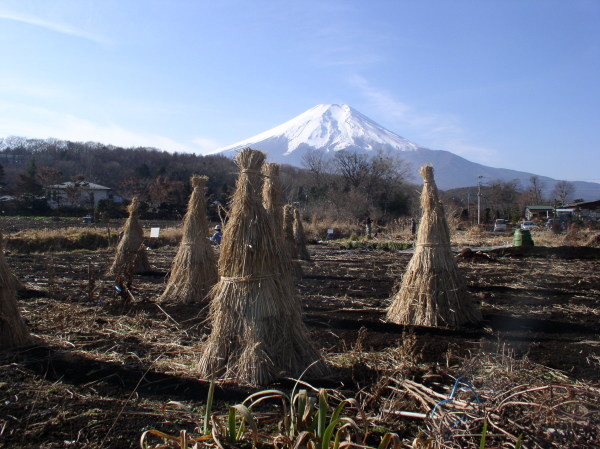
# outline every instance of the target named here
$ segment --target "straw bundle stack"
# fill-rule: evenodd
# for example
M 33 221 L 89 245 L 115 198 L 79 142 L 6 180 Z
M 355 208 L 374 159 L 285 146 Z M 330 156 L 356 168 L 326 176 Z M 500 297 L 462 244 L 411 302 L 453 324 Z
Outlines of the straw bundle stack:
M 200 374 L 205 377 L 217 375 L 243 383 L 252 384 L 265 384 L 282 375 L 298 376 L 313 362 L 321 358 L 313 347 L 303 321 L 299 302 L 294 298 L 292 278 L 281 273 L 283 264 L 282 251 L 279 240 L 272 237 L 275 233 L 274 223 L 263 206 L 261 195 L 261 168 L 266 154 L 247 148 L 237 154 L 234 161 L 241 169 L 232 201 L 227 230 L 223 238 L 219 263 L 220 279 L 211 292 L 211 301 L 209 318 L 213 329 L 205 344 L 198 366 Z M 324 364 L 320 362 L 311 367 L 308 374 L 319 375 L 324 374 Z
M 437 189 L 433 175 L 433 167 L 427 164 L 419 169 L 424 182 L 421 198 L 422 216 L 418 231 L 415 252 L 402 279 L 401 289 L 394 297 L 387 313 L 387 319 L 398 324 L 416 325 L 438 327 L 453 327 L 481 321 L 480 307 L 469 296 L 466 287 L 450 248 L 450 235 L 442 204 L 439 200 Z
M 0 349 L 7 349 L 22 346 L 32 342 L 32 338 L 19 311 L 16 299 L 16 288 L 18 282 L 5 261 L 2 249 L 2 235 L 0 232 Z
M 303 274 L 302 268 L 298 260 L 298 251 L 294 237 L 293 226 L 294 220 L 293 207 L 288 204 L 283 207 L 283 239 L 284 251 L 287 253 L 292 265 L 292 270 L 295 278 L 298 279 L 302 278 Z
M 272 218 L 275 226 L 275 237 L 281 239 L 283 238 L 281 198 L 281 184 L 279 176 L 280 170 L 280 165 L 276 163 L 266 162 L 261 169 L 264 177 L 263 192 L 263 205 L 264 207 Z
M 286 204 L 283 209 L 283 230 L 284 242 L 292 259 L 298 259 L 298 252 L 295 241 L 294 236 L 293 229 L 294 217 L 292 205 Z
M 177 253 L 172 264 L 170 277 L 164 293 L 160 297 L 160 301 L 173 301 L 183 303 L 199 302 L 203 300 L 217 280 L 217 263 L 215 254 L 208 238 L 209 228 L 205 210 L 206 206 L 205 191 L 208 178 L 205 176 L 193 175 L 191 179 L 193 190 L 183 222 L 183 236 Z
M 118 276 L 123 274 L 131 264 L 135 263 L 133 273 L 143 273 L 151 271 L 146 252 L 143 246 L 144 234 L 142 227 L 139 221 L 139 203 L 137 197 L 134 197 L 129 207 L 129 217 L 126 222 L 123 231 L 123 235 L 117 247 L 114 261 L 108 272 L 108 275 Z
M 283 248 L 282 257 L 283 261 L 282 270 L 282 274 L 290 274 L 297 278 L 302 278 L 302 269 L 297 261 L 292 260 L 292 255 L 286 251 L 287 247 L 284 243 L 283 214 L 281 203 L 281 184 L 279 176 L 280 168 L 280 164 L 267 162 L 263 164 L 262 173 L 264 178 L 263 189 L 263 206 L 274 223 L 274 238 L 279 240 L 280 247 Z
M 301 217 L 299 209 L 294 209 L 293 233 L 295 244 L 299 259 L 309 261 L 311 260 L 310 254 L 308 252 L 306 244 L 306 239 L 304 231 Z

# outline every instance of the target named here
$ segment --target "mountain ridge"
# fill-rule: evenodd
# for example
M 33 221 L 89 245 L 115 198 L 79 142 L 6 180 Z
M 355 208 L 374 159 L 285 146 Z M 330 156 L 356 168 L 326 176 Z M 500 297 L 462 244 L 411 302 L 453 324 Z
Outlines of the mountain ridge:
M 507 181 L 518 180 L 524 188 L 532 176 L 538 176 L 540 181 L 545 184 L 544 193 L 549 194 L 559 180 L 525 171 L 485 166 L 444 150 L 433 150 L 419 145 L 383 127 L 348 105 L 320 104 L 283 123 L 256 135 L 217 150 L 211 154 L 222 154 L 232 157 L 236 151 L 249 146 L 266 152 L 270 161 L 301 167 L 303 154 L 310 149 L 321 150 L 330 155 L 340 150 L 363 152 L 370 154 L 379 150 L 399 152 L 401 158 L 412 165 L 410 181 L 419 184 L 423 183 L 417 172 L 420 165 L 433 164 L 438 187 L 445 190 L 476 185 L 481 175 L 484 183 L 496 180 Z M 574 197 L 589 200 L 600 198 L 600 184 L 582 181 L 571 181 L 575 188 Z

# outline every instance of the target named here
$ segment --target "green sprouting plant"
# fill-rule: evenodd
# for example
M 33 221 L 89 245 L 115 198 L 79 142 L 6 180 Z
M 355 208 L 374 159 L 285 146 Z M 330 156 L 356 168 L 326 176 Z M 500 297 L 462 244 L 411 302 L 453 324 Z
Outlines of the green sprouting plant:
M 232 445 L 248 439 L 254 448 L 260 443 L 271 443 L 281 448 L 307 447 L 309 449 L 339 449 L 342 439 L 353 441 L 352 445 L 366 447 L 370 424 L 366 415 L 355 399 L 334 398 L 338 403 L 334 408 L 330 404 L 330 393 L 324 389 L 317 389 L 299 380 L 289 395 L 282 391 L 273 389 L 260 391 L 249 396 L 240 404 L 230 406 L 227 415 L 221 416 L 211 413 L 214 396 L 214 381 L 210 384 L 202 425 L 197 425 L 204 435 L 194 439 L 184 430 L 177 437 L 154 429 L 145 431 L 142 435 L 140 442 L 142 449 L 188 449 L 199 448 L 201 444 L 212 441 L 219 447 L 223 447 L 223 442 Z M 260 404 L 262 409 L 267 403 L 275 400 L 283 406 L 277 433 L 258 432 L 261 421 L 270 422 L 273 414 L 256 410 Z M 400 439 L 395 433 L 385 433 L 377 449 L 400 449 Z M 363 425 L 362 429 L 354 419 L 343 412 L 350 408 L 355 409 Z M 162 444 L 151 446 L 148 441 L 149 435 L 162 439 Z M 191 413 L 190 408 L 181 403 L 169 402 L 174 405 Z M 317 395 L 310 395 L 307 388 L 298 388 L 301 384 L 309 388 Z
M 481 449 L 485 449 L 486 440 L 487 438 L 488 421 L 489 420 L 485 419 L 483 425 L 482 433 L 480 441 L 480 445 L 479 448 Z M 523 434 L 520 434 L 514 447 L 514 449 L 520 449 L 522 444 Z

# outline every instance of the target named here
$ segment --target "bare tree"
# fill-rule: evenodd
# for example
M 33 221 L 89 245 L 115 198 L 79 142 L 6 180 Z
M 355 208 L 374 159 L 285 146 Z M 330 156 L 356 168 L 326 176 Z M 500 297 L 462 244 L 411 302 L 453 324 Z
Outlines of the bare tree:
M 301 160 L 302 166 L 308 170 L 312 175 L 314 180 L 315 186 L 319 189 L 324 185 L 326 175 L 331 171 L 331 158 L 323 151 L 315 149 L 308 149 L 303 155 Z
M 565 204 L 568 199 L 571 198 L 575 190 L 574 184 L 568 181 L 560 180 L 562 181 L 557 182 L 552 192 L 552 198 L 558 200 L 561 204 Z
M 485 194 L 484 194 L 493 213 L 496 218 L 510 218 L 514 212 L 520 209 L 518 202 L 520 193 L 518 180 L 507 181 L 495 180 L 489 183 L 489 187 L 485 189 Z
M 387 191 L 395 184 L 399 184 L 405 180 L 408 176 L 410 171 L 410 164 L 406 163 L 398 154 L 383 150 L 379 150 L 369 161 L 368 183 L 368 187 L 371 192 L 376 192 Z
M 349 187 L 357 188 L 367 180 L 370 170 L 370 165 L 367 154 L 343 150 L 336 152 L 333 159 L 334 169 L 337 173 L 341 175 L 346 183 Z
M 526 193 L 528 193 L 531 200 L 534 204 L 541 204 L 543 201 L 543 195 L 542 193 L 545 186 L 544 182 L 540 180 L 539 176 L 535 175 L 530 177 L 530 186 L 526 189 Z

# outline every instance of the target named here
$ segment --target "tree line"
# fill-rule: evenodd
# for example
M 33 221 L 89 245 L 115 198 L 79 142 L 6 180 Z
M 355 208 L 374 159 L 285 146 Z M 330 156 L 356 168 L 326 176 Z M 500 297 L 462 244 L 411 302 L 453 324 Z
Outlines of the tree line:
M 147 147 L 126 148 L 92 142 L 75 142 L 53 139 L 31 139 L 11 137 L 0 139 L 0 195 L 15 197 L 19 213 L 43 214 L 51 212 L 46 202 L 44 187 L 68 181 L 87 181 L 110 187 L 113 193 L 127 199 L 138 196 L 142 204 L 142 215 L 173 219 L 183 215 L 191 192 L 190 177 L 194 173 L 208 176 L 207 199 L 212 208 L 208 213 L 215 213 L 218 205 L 226 206 L 235 186 L 237 168 L 231 159 L 218 155 L 201 155 L 169 152 Z M 331 220 L 359 221 L 368 215 L 381 224 L 403 216 L 419 217 L 418 198 L 420 187 L 406 181 L 412 168 L 398 153 L 382 151 L 371 153 L 350 150 L 338 151 L 331 154 L 316 150 L 308 150 L 303 155 L 301 168 L 283 165 L 281 169 L 283 201 L 295 204 L 303 209 L 305 216 Z M 494 180 L 481 186 L 482 222 L 489 222 L 497 218 L 520 219 L 526 205 L 561 204 L 572 199 L 573 185 L 566 181 L 559 182 L 549 197 L 545 199 L 543 182 L 536 176 L 532 176 L 528 185 L 522 187 L 519 182 Z M 442 194 L 451 212 L 464 220 L 474 221 L 477 187 L 450 190 Z M 99 211 L 115 215 L 123 212 L 123 205 L 103 201 Z
M 183 216 L 191 190 L 190 178 L 193 173 L 209 176 L 207 191 L 209 206 L 226 205 L 234 188 L 238 170 L 231 159 L 218 155 L 202 155 L 168 152 L 146 147 L 126 148 L 92 142 L 75 142 L 53 139 L 31 139 L 11 137 L 0 139 L 0 187 L 2 197 L 15 197 L 18 213 L 42 214 L 51 212 L 48 207 L 45 187 L 69 181 L 94 183 L 110 187 L 113 193 L 127 199 L 137 196 L 142 203 L 142 214 L 165 218 L 174 218 Z M 404 183 L 409 167 L 397 156 L 381 152 L 370 157 L 363 153 L 341 151 L 332 156 L 314 150 L 306 153 L 302 168 L 282 166 L 283 201 L 302 206 L 306 215 L 346 220 L 359 219 L 368 213 L 378 220 L 409 214 L 414 187 Z M 100 212 L 123 213 L 123 206 L 104 201 L 100 205 Z M 75 197 L 77 187 L 73 186 L 71 194 Z M 63 208 L 58 213 L 67 213 L 69 208 Z
M 558 181 L 550 192 L 546 193 L 546 185 L 538 176 L 532 175 L 527 184 L 523 185 L 517 180 L 506 181 L 494 180 L 481 185 L 479 191 L 478 186 L 448 190 L 442 194 L 444 201 L 460 211 L 463 220 L 477 223 L 477 207 L 478 195 L 480 195 L 480 217 L 482 223 L 490 223 L 499 217 L 515 222 L 523 218 L 524 211 L 527 206 L 551 206 L 557 208 L 571 201 L 575 202 L 584 201 L 580 199 L 573 199 L 575 188 L 571 182 L 565 181 Z
M 51 139 L 0 138 L 0 184 L 2 196 L 15 196 L 24 210 L 39 213 L 47 212 L 47 206 L 43 206 L 44 187 L 70 181 L 83 181 L 95 183 L 111 188 L 113 193 L 126 199 L 138 196 L 143 203 L 146 212 L 151 211 L 165 215 L 180 215 L 184 212 L 191 189 L 190 176 L 195 173 L 209 176 L 207 190 L 210 200 L 226 203 L 230 193 L 235 185 L 236 167 L 230 159 L 219 155 L 205 156 L 182 153 L 173 153 L 145 147 L 127 148 L 90 142 L 83 143 Z M 114 209 L 114 205 L 103 204 L 102 206 Z

